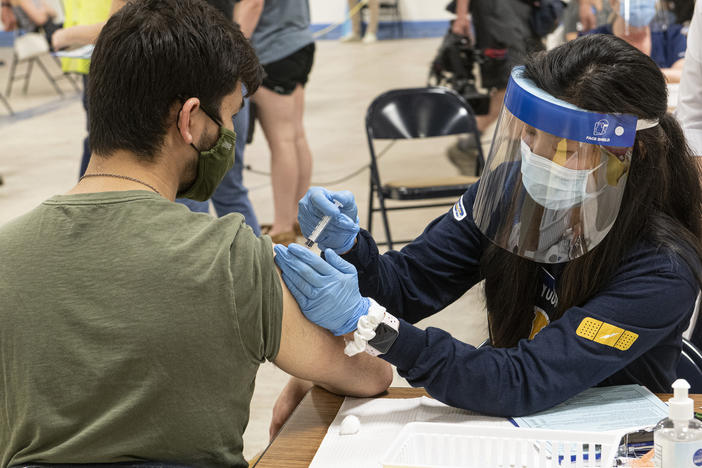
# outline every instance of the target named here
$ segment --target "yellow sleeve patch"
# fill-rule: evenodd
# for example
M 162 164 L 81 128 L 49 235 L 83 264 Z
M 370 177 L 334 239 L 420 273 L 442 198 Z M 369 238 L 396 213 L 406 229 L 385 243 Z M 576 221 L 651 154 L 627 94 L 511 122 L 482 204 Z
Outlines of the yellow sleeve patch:
M 616 326 L 589 317 L 585 317 L 581 322 L 576 331 L 577 335 L 588 340 L 595 342 L 624 351 L 628 350 L 636 340 L 638 338 L 638 334 L 628 331 Z
M 576 331 L 577 335 L 590 340 L 594 340 L 603 322 L 589 317 L 585 317 L 581 322 L 579 326 Z
M 638 334 L 628 331 L 624 331 L 621 338 L 617 342 L 614 347 L 621 350 L 625 351 L 629 349 L 639 336 Z

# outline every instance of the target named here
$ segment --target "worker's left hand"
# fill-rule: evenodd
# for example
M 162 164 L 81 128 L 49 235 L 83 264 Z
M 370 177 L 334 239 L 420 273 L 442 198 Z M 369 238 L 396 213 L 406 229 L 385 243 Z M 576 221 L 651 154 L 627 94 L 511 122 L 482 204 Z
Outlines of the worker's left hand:
M 361 296 L 358 285 L 357 272 L 354 266 L 342 259 L 331 248 L 325 251 L 326 261 L 309 250 L 298 244 L 292 244 L 287 248 L 279 244 L 274 247 L 276 253 L 275 261 L 282 271 L 282 277 L 298 304 L 304 315 L 312 322 L 331 331 L 335 336 L 343 335 L 356 330 L 359 317 L 368 314 L 370 303 L 368 299 Z
M 360 228 L 357 210 L 353 194 L 348 191 L 332 192 L 322 187 L 311 187 L 298 204 L 298 219 L 303 235 L 309 236 L 324 216 L 330 216 L 330 222 L 318 237 L 316 241 L 321 251 L 330 248 L 340 255 L 349 251 L 353 246 Z M 334 203 L 334 199 L 343 205 L 340 209 Z

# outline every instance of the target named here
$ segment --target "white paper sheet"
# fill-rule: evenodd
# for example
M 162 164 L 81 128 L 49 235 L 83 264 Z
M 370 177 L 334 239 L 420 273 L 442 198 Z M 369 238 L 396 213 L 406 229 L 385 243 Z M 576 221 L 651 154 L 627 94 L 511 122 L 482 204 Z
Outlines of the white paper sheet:
M 668 416 L 668 406 L 646 388 L 638 385 L 619 386 L 591 388 L 551 409 L 527 417 L 515 418 L 516 424 L 521 427 L 591 431 L 604 431 L 643 427 L 654 425 L 662 419 Z
M 312 468 L 378 468 L 383 456 L 398 433 L 408 422 L 442 422 L 475 425 L 482 425 L 514 427 L 507 419 L 483 416 L 467 411 L 450 407 L 427 397 L 404 399 L 349 398 L 347 397 L 331 425 L 310 466 Z M 343 419 L 350 414 L 359 418 L 361 425 L 359 433 L 351 435 L 339 435 L 339 430 Z
M 74 49 L 63 51 L 58 51 L 54 53 L 55 56 L 65 58 L 90 59 L 92 55 L 94 49 L 94 45 L 91 44 Z

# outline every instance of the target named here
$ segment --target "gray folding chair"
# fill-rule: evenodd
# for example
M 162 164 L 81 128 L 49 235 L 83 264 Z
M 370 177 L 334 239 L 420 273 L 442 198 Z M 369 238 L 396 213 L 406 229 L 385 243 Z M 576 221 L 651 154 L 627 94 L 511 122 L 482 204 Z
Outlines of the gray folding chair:
M 29 83 L 34 63 L 38 65 L 53 87 L 60 96 L 64 96 L 64 93 L 58 85 L 58 80 L 63 79 L 67 79 L 77 92 L 81 90 L 71 75 L 62 74 L 54 76 L 49 71 L 41 60 L 42 55 L 50 57 L 57 63 L 59 63 L 56 59 L 49 54 L 49 45 L 45 37 L 39 33 L 26 33 L 15 38 L 13 49 L 13 57 L 10 67 L 8 81 L 5 94 L 9 97 L 11 94 L 14 81 L 24 78 L 23 94 L 27 94 Z M 18 65 L 26 62 L 27 68 L 23 74 L 17 74 L 17 69 Z

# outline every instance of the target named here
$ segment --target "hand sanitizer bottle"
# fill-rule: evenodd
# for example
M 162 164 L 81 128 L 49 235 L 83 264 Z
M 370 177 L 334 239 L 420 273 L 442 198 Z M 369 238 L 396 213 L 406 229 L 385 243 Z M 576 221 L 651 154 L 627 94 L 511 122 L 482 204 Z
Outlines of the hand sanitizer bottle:
M 654 429 L 654 445 L 655 455 L 654 459 L 656 468 L 702 468 L 702 424 L 694 418 L 694 409 L 693 400 L 687 397 L 690 386 L 684 379 L 678 379 L 673 383 L 674 397 L 669 400 L 669 417 L 660 421 Z

